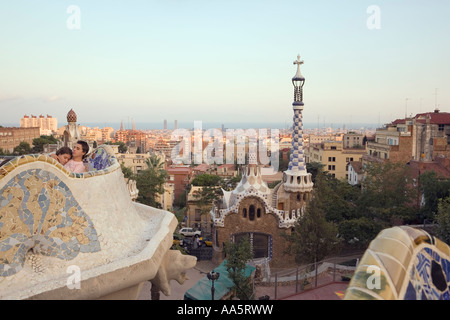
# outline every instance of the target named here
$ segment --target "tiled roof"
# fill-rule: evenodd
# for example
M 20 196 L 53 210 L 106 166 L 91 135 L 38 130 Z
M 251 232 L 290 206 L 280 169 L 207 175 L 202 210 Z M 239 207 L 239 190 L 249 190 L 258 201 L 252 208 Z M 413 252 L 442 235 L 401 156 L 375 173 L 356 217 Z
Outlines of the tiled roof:
M 446 124 L 450 125 L 450 113 L 446 112 L 427 112 L 429 113 L 425 113 L 417 114 L 415 117 L 416 121 L 422 123 L 426 123 L 426 120 L 429 115 L 430 119 L 430 123 L 433 124 Z

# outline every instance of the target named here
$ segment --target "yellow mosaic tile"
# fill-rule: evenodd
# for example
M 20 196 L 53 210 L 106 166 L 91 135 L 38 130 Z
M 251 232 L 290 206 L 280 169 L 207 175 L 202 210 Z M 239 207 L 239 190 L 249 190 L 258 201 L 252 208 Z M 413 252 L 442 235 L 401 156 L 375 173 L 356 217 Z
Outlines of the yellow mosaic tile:
M 367 265 L 360 265 L 352 278 L 351 282 L 349 284 L 349 291 L 360 291 L 365 292 L 370 295 L 371 294 L 379 299 L 391 299 L 395 298 L 395 294 L 392 289 L 389 280 L 388 276 L 382 268 L 380 268 L 376 272 L 373 266 Z M 379 279 L 374 278 L 379 275 Z M 346 295 L 346 300 L 348 297 Z
M 373 240 L 369 247 L 372 250 L 376 252 L 382 252 L 388 255 L 395 256 L 399 260 L 402 265 L 408 265 L 411 260 L 412 254 L 412 250 L 407 246 L 400 242 L 390 238 L 386 239 L 386 238 L 377 237 L 377 238 Z

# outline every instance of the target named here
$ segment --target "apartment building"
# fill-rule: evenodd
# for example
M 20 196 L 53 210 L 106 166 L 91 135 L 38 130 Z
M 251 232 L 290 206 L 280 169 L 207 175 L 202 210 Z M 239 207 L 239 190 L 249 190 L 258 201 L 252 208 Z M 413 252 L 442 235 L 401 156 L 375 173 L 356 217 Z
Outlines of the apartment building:
M 12 153 L 15 147 L 19 145 L 22 142 L 26 142 L 32 147 L 33 139 L 40 137 L 40 128 L 38 127 L 25 128 L 11 127 L 0 127 L 0 148 L 5 152 Z
M 305 157 L 307 163 L 314 162 L 318 162 L 324 164 L 324 170 L 326 171 L 334 177 L 338 179 L 348 179 L 348 164 L 352 161 L 360 161 L 366 152 L 365 148 L 343 148 L 343 141 L 325 141 L 319 144 L 314 144 L 310 145 Z
M 367 155 L 363 157 L 364 162 L 386 162 L 384 161 L 398 162 L 406 164 L 412 161 L 434 161 L 438 158 L 446 158 L 450 157 L 450 113 L 441 112 L 437 109 L 433 112 L 421 113 L 412 118 L 398 119 L 382 128 L 376 130 L 375 141 L 367 142 Z
M 45 118 L 42 114 L 38 117 L 34 115 L 29 116 L 25 115 L 24 117 L 20 119 L 20 127 L 23 128 L 28 128 L 39 127 L 40 131 L 40 135 L 51 135 L 55 132 L 57 131 L 57 118 L 52 118 L 54 117 L 47 115 Z

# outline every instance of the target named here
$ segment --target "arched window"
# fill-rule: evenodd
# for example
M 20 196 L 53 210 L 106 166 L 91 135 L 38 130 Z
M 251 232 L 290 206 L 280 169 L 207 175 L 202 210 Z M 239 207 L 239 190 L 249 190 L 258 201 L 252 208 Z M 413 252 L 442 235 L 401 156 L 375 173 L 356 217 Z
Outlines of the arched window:
M 243 211 L 243 217 L 246 218 L 247 218 L 247 208 L 244 208 Z
M 250 205 L 249 210 L 249 220 L 252 221 L 255 219 L 255 209 L 254 205 Z
M 257 218 L 260 218 L 261 216 L 261 210 L 259 207 L 257 210 Z

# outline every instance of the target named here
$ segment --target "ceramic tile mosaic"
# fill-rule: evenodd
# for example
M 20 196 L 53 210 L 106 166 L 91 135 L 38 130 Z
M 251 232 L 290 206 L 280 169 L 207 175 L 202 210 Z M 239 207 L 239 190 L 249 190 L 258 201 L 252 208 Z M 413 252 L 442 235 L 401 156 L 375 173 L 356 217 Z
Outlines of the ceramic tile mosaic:
M 100 250 L 100 245 L 94 225 L 90 219 L 79 205 L 66 184 L 54 174 L 46 170 L 40 169 L 29 169 L 12 176 L 8 175 L 3 176 L 2 180 L 9 178 L 0 190 L 0 276 L 5 277 L 13 275 L 21 270 L 25 261 L 26 254 L 31 248 L 35 252 L 65 260 L 70 260 L 74 258 L 80 253 L 96 252 Z M 11 167 L 15 167 L 26 161 L 35 161 L 36 157 L 26 157 L 12 162 Z
M 111 165 L 111 158 L 112 158 L 105 149 L 101 148 L 98 148 L 92 152 L 90 156 L 86 159 L 86 161 L 88 165 L 88 171 L 96 171 L 103 170 L 107 168 Z
M 408 287 L 405 294 L 405 300 L 450 300 L 450 262 L 448 258 L 443 257 L 431 247 L 426 247 L 417 254 L 409 279 Z
M 51 164 L 57 167 L 69 177 L 83 179 L 105 174 L 120 169 L 120 165 L 109 146 L 101 146 L 93 151 L 85 161 L 88 166 L 88 172 L 82 173 L 73 173 L 69 171 L 56 160 L 46 155 L 40 154 L 25 155 L 17 157 L 0 167 L 0 180 L 10 172 L 19 166 L 28 163 L 39 161 Z
M 420 229 L 404 226 L 385 229 L 372 241 L 361 260 L 347 290 L 344 298 L 349 300 L 358 299 L 436 300 L 450 300 L 450 247 L 443 242 Z M 367 279 L 373 279 L 373 269 L 369 271 L 370 267 L 376 267 L 380 272 L 380 284 L 378 288 L 370 285 Z

